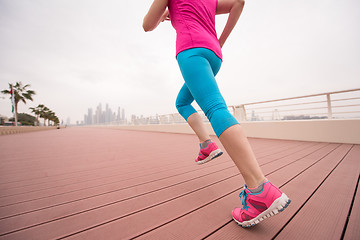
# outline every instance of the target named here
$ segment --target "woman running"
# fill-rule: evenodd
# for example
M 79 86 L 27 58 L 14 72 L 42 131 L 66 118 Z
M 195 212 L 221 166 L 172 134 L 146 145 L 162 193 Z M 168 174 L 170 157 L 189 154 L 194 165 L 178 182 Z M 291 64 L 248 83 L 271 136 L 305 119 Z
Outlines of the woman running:
M 152 31 L 163 21 L 170 20 L 177 33 L 176 44 L 176 58 L 185 82 L 178 95 L 176 102 L 177 109 L 197 135 L 200 141 L 200 152 L 196 162 L 202 164 L 222 154 L 221 150 L 211 140 L 207 132 L 201 117 L 190 104 L 195 100 L 209 120 L 217 136 L 227 152 L 232 159 L 242 175 L 246 183 L 243 190 L 239 196 L 243 198 L 242 203 L 242 208 L 235 208 L 232 212 L 233 219 L 243 227 L 251 227 L 266 218 L 274 215 L 288 206 L 290 199 L 279 189 L 266 179 L 261 170 L 246 136 L 238 122 L 228 110 L 227 106 L 219 90 L 215 77 L 219 70 L 222 62 L 222 53 L 221 49 L 237 22 L 242 12 L 244 5 L 244 0 L 154 0 L 143 22 L 144 31 Z M 228 14 L 227 22 L 219 39 L 215 29 L 215 14 Z

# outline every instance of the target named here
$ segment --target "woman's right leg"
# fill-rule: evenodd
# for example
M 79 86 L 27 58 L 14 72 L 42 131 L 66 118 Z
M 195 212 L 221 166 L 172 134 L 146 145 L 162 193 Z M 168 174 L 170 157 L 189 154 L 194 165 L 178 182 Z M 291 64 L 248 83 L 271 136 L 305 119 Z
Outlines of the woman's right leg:
M 246 183 L 249 188 L 255 188 L 264 182 L 265 178 L 261 170 L 254 154 L 246 136 L 240 125 L 233 125 L 225 130 L 219 137 L 219 139 L 227 152 L 237 167 L 240 171 Z
M 239 224 L 244 227 L 249 227 L 258 223 L 264 219 L 274 215 L 280 212 L 286 208 L 290 202 L 289 198 L 270 182 L 266 180 L 262 172 L 244 132 L 234 117 L 230 114 L 218 88 L 212 68 L 216 63 L 216 56 L 213 54 L 206 54 L 208 51 L 194 49 L 194 51 L 183 52 L 178 55 L 178 60 L 180 68 L 186 83 L 191 93 L 210 121 L 214 130 L 221 142 L 241 173 L 244 179 L 246 184 L 240 195 L 243 199 L 243 207 L 234 209 L 232 213 L 233 219 Z
M 179 65 L 188 89 L 191 94 L 209 119 L 216 134 L 230 156 L 241 173 L 248 187 L 257 187 L 265 178 L 260 168 L 250 145 L 242 129 L 236 120 L 229 112 L 226 104 L 221 94 L 215 79 L 216 67 L 212 66 L 211 59 L 212 55 L 216 58 L 215 54 L 212 54 L 208 57 L 206 53 L 211 50 L 204 51 L 196 49 L 181 53 L 178 56 Z M 217 65 L 216 62 L 212 64 Z
M 176 100 L 176 107 L 181 116 L 182 115 L 189 125 L 193 130 L 197 136 L 200 142 L 200 143 L 210 139 L 210 137 L 201 117 L 197 112 L 191 105 L 191 104 L 194 100 L 194 99 L 186 85 L 185 83 L 180 90 L 180 91 Z

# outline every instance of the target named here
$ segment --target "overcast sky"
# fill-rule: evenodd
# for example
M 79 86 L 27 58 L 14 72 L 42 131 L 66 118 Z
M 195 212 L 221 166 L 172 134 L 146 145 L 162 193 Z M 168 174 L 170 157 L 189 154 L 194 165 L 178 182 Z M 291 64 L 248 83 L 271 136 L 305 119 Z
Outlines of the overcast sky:
M 177 112 L 174 103 L 178 92 L 183 82 L 175 57 L 175 32 L 169 22 L 161 24 L 154 32 L 146 33 L 142 30 L 142 21 L 152 1 L 148 0 L 129 1 L 125 0 L 0 0 L 0 90 L 7 88 L 9 83 L 20 81 L 31 86 L 37 93 L 34 97 L 34 101 L 19 105 L 19 112 L 31 112 L 27 109 L 43 103 L 54 111 L 64 122 L 70 116 L 72 123 L 83 120 L 88 108 L 95 108 L 99 103 L 106 104 L 114 111 L 119 107 L 125 108 L 127 118 L 132 114 L 147 116 Z M 224 62 L 217 78 L 221 91 L 228 105 L 235 105 L 250 102 L 356 88 L 360 88 L 360 0 L 309 0 L 299 1 L 279 0 L 275 1 L 263 0 L 248 0 L 238 24 L 223 48 Z M 0 97 L 0 115 L 11 116 L 10 99 Z M 217 16 L 217 30 L 219 36 L 226 20 L 224 16 Z

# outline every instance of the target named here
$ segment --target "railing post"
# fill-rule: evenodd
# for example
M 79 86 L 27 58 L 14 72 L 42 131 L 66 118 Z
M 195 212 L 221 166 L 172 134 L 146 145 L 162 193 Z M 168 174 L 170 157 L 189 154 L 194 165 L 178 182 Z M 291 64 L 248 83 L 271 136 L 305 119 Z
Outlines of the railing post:
M 332 115 L 332 109 L 331 102 L 330 93 L 328 93 L 327 95 L 326 93 L 327 101 L 328 115 L 328 119 L 332 119 L 333 118 Z
M 169 114 L 168 117 L 168 124 L 174 124 L 175 121 L 173 120 L 175 119 L 174 114 Z
M 244 105 L 240 105 L 238 106 L 233 106 L 234 116 L 238 121 L 247 121 L 245 106 Z

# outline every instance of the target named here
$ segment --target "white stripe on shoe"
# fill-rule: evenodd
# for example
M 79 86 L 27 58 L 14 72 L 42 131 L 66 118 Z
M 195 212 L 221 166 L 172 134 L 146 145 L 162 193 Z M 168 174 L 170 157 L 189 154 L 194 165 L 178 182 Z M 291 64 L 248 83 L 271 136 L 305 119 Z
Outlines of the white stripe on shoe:
M 207 158 L 206 158 L 203 160 L 195 162 L 200 165 L 201 164 L 203 164 L 222 155 L 224 153 L 220 150 L 222 149 L 217 149 L 213 151 L 212 151 Z

